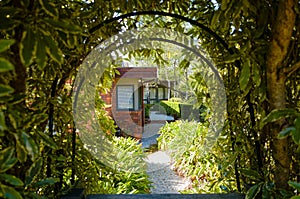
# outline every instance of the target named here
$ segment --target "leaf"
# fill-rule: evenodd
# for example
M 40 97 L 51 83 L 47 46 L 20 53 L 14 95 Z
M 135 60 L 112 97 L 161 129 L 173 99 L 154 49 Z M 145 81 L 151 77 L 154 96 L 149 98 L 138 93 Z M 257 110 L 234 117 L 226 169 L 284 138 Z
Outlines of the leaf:
M 36 46 L 36 39 L 34 33 L 29 26 L 23 33 L 23 35 L 20 47 L 20 53 L 21 59 L 25 66 L 26 66 L 30 65 L 33 61 L 34 56 L 35 58 Z
M 22 163 L 26 162 L 27 158 L 27 152 L 25 148 L 20 142 L 18 139 L 16 143 L 16 148 L 17 156 L 18 160 Z
M 9 147 L 1 151 L 0 152 L 0 172 L 4 172 L 9 169 L 13 167 L 17 161 L 17 160 L 14 156 L 15 149 L 13 147 Z
M 289 186 L 293 187 L 294 188 L 298 190 L 296 191 L 300 191 L 300 183 L 295 182 L 291 181 L 288 181 Z
M 32 183 L 36 175 L 37 176 L 41 170 L 43 162 L 43 159 L 42 158 L 38 158 L 31 166 L 26 172 L 25 184 L 28 185 Z
M 18 192 L 12 187 L 7 186 L 3 185 L 1 187 L 4 193 L 4 198 L 9 199 L 22 199 L 22 197 L 19 192 Z
M 298 145 L 300 145 L 300 114 L 295 120 L 294 125 L 295 123 L 295 131 L 292 131 L 292 135 L 294 142 Z
M 0 30 L 7 31 L 8 31 L 14 28 L 20 24 L 22 22 L 20 21 L 7 18 L 3 19 L 4 18 L 0 19 L 1 21 L 0 26 Z
M 245 90 L 248 84 L 250 77 L 250 65 L 251 67 L 250 59 L 247 59 L 242 68 L 241 73 L 239 79 L 240 90 L 241 89 L 243 91 Z
M 55 8 L 55 5 L 47 0 L 39 0 L 39 2 L 46 13 L 51 16 L 55 18 L 58 18 L 59 14 L 58 9 Z
M 46 134 L 42 132 L 38 132 L 39 135 L 43 141 L 46 145 L 53 149 L 57 149 L 58 148 L 56 144 L 53 140 L 52 138 L 51 138 Z
M 288 134 L 289 136 L 291 132 L 296 130 L 296 128 L 294 127 L 288 127 L 284 129 L 278 134 L 278 139 L 282 139 L 288 136 Z
M 293 196 L 289 199 L 300 199 L 300 196 Z
M 15 91 L 14 90 L 14 89 L 7 85 L 0 84 L 0 97 L 6 96 Z
M 256 171 L 254 170 L 242 168 L 239 169 L 241 173 L 242 174 L 252 179 L 257 180 L 261 178 L 260 174 Z
M 256 65 L 252 67 L 252 77 L 253 81 L 256 85 L 257 87 L 260 86 L 261 82 L 260 70 L 258 66 Z
M 41 187 L 55 184 L 55 183 L 59 182 L 59 178 L 56 178 L 51 177 L 44 179 L 40 181 L 39 181 L 32 186 L 36 187 Z
M 82 31 L 80 27 L 72 23 L 72 21 L 68 20 L 64 20 L 60 19 L 58 20 L 50 18 L 45 18 L 44 21 L 51 26 L 56 29 L 64 32 L 75 33 L 80 33 Z
M 261 187 L 263 183 L 259 183 L 259 184 L 253 186 L 247 191 L 245 199 L 253 199 L 257 196 L 261 189 Z
M 14 70 L 14 67 L 12 63 L 5 59 L 1 57 L 0 58 L 0 72 L 6 72 L 12 70 Z
M 59 47 L 58 46 L 57 42 L 55 42 L 51 36 L 45 36 L 45 40 L 47 44 L 46 49 L 46 51 L 52 59 L 54 59 L 56 62 L 61 63 L 63 62 L 63 58 L 62 53 Z
M 289 108 L 285 108 L 283 109 L 275 109 L 270 112 L 262 121 L 261 123 L 261 127 L 262 127 L 268 123 L 277 121 L 278 120 L 284 117 L 295 116 L 299 115 L 299 112 L 298 114 L 297 110 Z
M 76 35 L 69 34 L 67 41 L 68 46 L 72 48 L 73 47 L 77 45 L 78 45 L 77 39 L 78 40 Z
M 38 151 L 39 153 L 38 147 L 34 140 L 27 134 L 24 132 L 22 132 L 22 139 L 26 149 L 29 155 L 31 156 L 31 160 L 34 161 L 38 155 Z
M 20 0 L 21 3 L 23 7 L 27 8 L 29 6 L 30 2 L 30 0 Z
M 220 11 L 216 11 L 213 15 L 212 19 L 211 20 L 210 25 L 214 31 L 218 26 L 219 24 L 219 20 L 221 12 Z
M 0 131 L 3 131 L 7 129 L 6 123 L 5 120 L 5 116 L 3 112 L 1 110 L 0 115 Z
M 41 34 L 39 38 L 38 36 L 37 50 L 36 57 L 36 61 L 39 69 L 42 70 L 43 70 L 46 65 L 46 60 L 47 56 L 46 51 L 46 44 Z
M 1 179 L 6 182 L 12 185 L 17 186 L 23 186 L 24 184 L 21 179 L 20 179 L 13 175 L 7 174 L 0 174 L 0 179 Z
M 0 40 L 0 53 L 5 51 L 9 49 L 11 45 L 15 43 L 15 40 L 11 39 L 6 39 L 8 40 Z

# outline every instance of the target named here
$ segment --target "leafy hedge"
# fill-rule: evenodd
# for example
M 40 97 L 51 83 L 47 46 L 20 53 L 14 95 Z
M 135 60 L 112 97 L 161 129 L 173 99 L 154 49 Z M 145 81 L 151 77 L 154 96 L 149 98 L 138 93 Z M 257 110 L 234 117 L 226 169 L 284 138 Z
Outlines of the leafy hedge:
M 167 115 L 171 115 L 175 118 L 180 118 L 181 114 L 180 109 L 180 103 L 178 102 L 173 102 L 162 100 L 164 101 L 160 101 L 160 106 L 162 106 L 164 108 Z
M 176 119 L 180 118 L 186 120 L 194 120 L 198 121 L 202 119 L 199 117 L 200 111 L 200 109 L 194 109 L 192 104 L 189 104 L 181 102 L 177 100 L 166 101 L 164 100 L 162 101 L 160 101 L 160 105 L 164 108 L 167 115 L 171 115 L 172 116 Z
M 206 139 L 205 137 L 208 131 L 208 129 L 205 124 L 178 120 L 174 122 L 166 124 L 160 131 L 161 136 L 158 139 L 158 149 L 167 150 L 174 162 L 173 165 L 176 171 L 190 180 L 192 185 L 190 189 L 182 192 L 187 193 L 213 193 L 232 192 L 236 191 L 236 186 L 234 180 L 234 174 L 231 167 L 232 161 L 227 162 L 223 159 L 222 146 L 227 146 L 226 139 L 215 144 L 211 151 L 206 151 L 205 145 Z M 236 155 L 232 153 L 233 161 Z

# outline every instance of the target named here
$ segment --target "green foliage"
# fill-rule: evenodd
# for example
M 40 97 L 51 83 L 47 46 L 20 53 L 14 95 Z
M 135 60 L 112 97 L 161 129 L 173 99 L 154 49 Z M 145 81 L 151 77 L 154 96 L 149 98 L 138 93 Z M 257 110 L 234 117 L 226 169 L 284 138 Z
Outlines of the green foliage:
M 160 101 L 159 105 L 163 108 L 167 115 L 171 115 L 172 116 L 176 119 L 180 118 L 186 120 L 193 120 L 200 121 L 198 120 L 204 121 L 205 115 L 205 111 L 203 108 L 203 106 L 201 106 L 202 108 L 201 109 L 195 108 L 190 104 L 182 102 L 182 100 L 171 98 L 172 100 L 164 101 L 166 100 Z
M 180 103 L 176 102 L 172 102 L 166 101 L 162 100 L 164 101 L 160 101 L 160 106 L 162 106 L 166 112 L 167 115 L 171 115 L 175 118 L 180 118 Z
M 236 186 L 234 182 L 234 176 L 232 171 L 232 167 L 237 155 L 234 153 L 230 160 L 226 160 L 222 151 L 226 145 L 226 140 L 219 140 L 218 142 L 211 151 L 207 151 L 205 145 L 206 139 L 206 135 L 208 128 L 203 124 L 195 122 L 177 121 L 176 122 L 170 123 L 164 126 L 160 131 L 161 135 L 158 139 L 158 144 L 159 148 L 170 152 L 171 157 L 174 161 L 175 170 L 180 174 L 188 178 L 192 181 L 192 188 L 183 192 L 184 193 L 227 193 L 236 191 Z
M 83 187 L 88 194 L 102 193 L 103 194 L 123 194 L 127 193 L 134 194 L 142 194 L 149 193 L 150 187 L 150 182 L 146 173 L 146 164 L 144 160 L 145 154 L 142 149 L 137 143 L 137 141 L 131 138 L 122 138 L 113 137 L 112 141 L 114 148 L 111 149 L 111 154 L 116 158 L 113 163 L 116 168 L 111 168 L 104 164 L 99 160 L 92 158 L 90 154 L 85 149 L 81 148 L 77 151 L 77 160 L 79 164 L 76 168 L 78 175 L 78 183 Z
M 145 118 L 150 118 L 150 110 L 153 105 L 154 104 L 146 104 L 144 105 L 145 113 Z
M 142 190 L 147 191 L 143 182 L 140 187 L 133 185 L 131 178 L 145 182 L 143 177 L 128 173 L 118 174 L 102 165 L 83 148 L 83 144 L 77 138 L 76 145 L 76 163 L 72 162 L 72 140 L 73 124 L 71 100 L 72 85 L 66 84 L 67 80 L 74 80 L 77 70 L 85 56 L 102 41 L 121 31 L 136 27 L 163 27 L 182 32 L 193 38 L 200 38 L 202 47 L 209 53 L 224 82 L 227 93 L 227 121 L 219 141 L 210 153 L 201 153 L 196 149 L 180 148 L 186 152 L 180 161 L 185 172 L 195 171 L 195 177 L 194 192 L 223 192 L 235 190 L 235 182 L 237 177 L 233 175 L 234 166 L 237 165 L 241 183 L 241 192 L 248 193 L 248 197 L 260 196 L 264 198 L 289 197 L 289 192 L 285 195 L 274 186 L 274 177 L 278 164 L 274 157 L 275 150 L 272 144 L 277 135 L 282 139 L 293 139 L 289 144 L 289 153 L 285 154 L 290 160 L 290 183 L 299 180 L 299 116 L 293 114 L 299 111 L 300 86 L 299 82 L 300 74 L 297 65 L 299 61 L 299 47 L 297 37 L 299 33 L 299 15 L 293 27 L 288 53 L 280 55 L 285 58 L 275 71 L 266 67 L 274 60 L 267 62 L 271 49 L 270 44 L 274 35 L 278 35 L 274 23 L 280 2 L 286 1 L 230 1 L 226 0 L 208 1 L 125 1 L 113 0 L 109 3 L 102 1 L 48 1 L 6 0 L 0 2 L 0 135 L 1 142 L 0 151 L 0 198 L 37 198 L 45 196 L 55 198 L 61 193 L 76 185 L 71 183 L 73 164 L 76 168 L 75 179 L 93 192 L 98 191 L 100 186 L 104 193 L 123 192 Z M 196 95 L 195 109 L 201 106 L 210 107 L 210 99 L 209 92 L 201 75 L 203 71 L 195 70 L 188 80 Z M 134 16 L 107 23 L 103 21 L 124 14 L 124 13 L 153 10 L 174 14 L 198 20 L 189 24 L 180 19 L 161 15 Z M 267 77 L 268 70 L 285 77 L 285 90 L 275 99 L 270 99 L 270 84 Z M 114 127 L 104 111 L 99 109 L 97 114 L 103 130 L 108 134 L 114 132 Z M 139 55 L 153 54 L 158 65 L 166 64 L 164 50 L 160 49 L 139 51 Z M 109 88 L 109 80 L 114 76 L 113 68 L 105 72 L 100 86 L 103 91 Z M 283 104 L 291 109 L 276 109 L 270 104 L 280 97 L 287 100 Z M 189 53 L 180 55 L 179 65 L 185 69 L 192 64 L 187 61 Z M 50 132 L 48 119 L 53 105 L 54 130 Z M 285 118 L 286 124 L 284 130 L 275 125 L 279 118 Z M 189 132 L 175 123 L 172 127 L 175 131 Z M 177 68 L 173 59 L 174 67 L 166 69 L 166 77 Z M 165 133 L 175 142 L 179 142 L 172 133 Z M 97 29 L 93 28 L 100 24 L 104 25 Z M 298 10 L 297 6 L 289 12 Z M 273 128 L 269 129 L 267 123 Z M 200 168 L 198 172 L 195 165 Z M 194 163 L 189 166 L 189 161 Z

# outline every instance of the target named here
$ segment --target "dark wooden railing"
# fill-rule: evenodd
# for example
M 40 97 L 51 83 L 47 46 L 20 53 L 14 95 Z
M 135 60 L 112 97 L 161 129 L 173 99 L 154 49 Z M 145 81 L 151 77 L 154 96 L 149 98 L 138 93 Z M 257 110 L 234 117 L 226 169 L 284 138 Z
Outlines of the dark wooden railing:
M 61 199 L 243 199 L 246 197 L 242 194 L 237 193 L 223 194 L 100 194 L 84 195 L 84 190 L 82 189 L 76 189 L 71 192 L 67 195 L 61 197 Z

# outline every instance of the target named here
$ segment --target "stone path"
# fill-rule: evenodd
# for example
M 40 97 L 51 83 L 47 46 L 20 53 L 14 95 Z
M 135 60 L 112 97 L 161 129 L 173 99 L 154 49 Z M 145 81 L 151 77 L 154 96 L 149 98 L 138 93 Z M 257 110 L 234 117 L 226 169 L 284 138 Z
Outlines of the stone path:
M 160 128 L 165 125 L 167 121 L 171 121 L 175 119 L 171 116 L 169 116 L 162 114 L 157 113 L 159 112 L 151 111 L 150 114 L 150 123 L 145 125 L 144 128 L 144 130 L 141 142 L 142 142 L 142 146 L 143 148 L 147 148 L 152 145 L 157 143 L 157 142 L 156 138 L 160 135 L 157 134 Z
M 183 190 L 189 185 L 188 181 L 184 178 L 179 176 L 172 170 L 171 165 L 171 160 L 169 155 L 165 152 L 161 151 L 157 151 L 148 155 L 146 160 L 148 167 L 147 172 L 149 176 L 149 180 L 153 182 L 151 190 L 151 194 L 158 194 L 175 193 L 179 194 L 181 190 Z M 147 148 L 152 145 L 157 143 L 157 139 L 159 136 L 158 132 L 161 127 L 165 125 L 166 121 L 173 120 L 175 119 L 172 117 L 157 113 L 158 112 L 150 112 L 150 118 L 151 122 L 149 124 L 145 125 L 142 140 L 142 147 Z
M 169 155 L 165 152 L 161 151 L 158 151 L 151 154 L 149 154 L 146 161 L 148 165 L 148 169 L 147 172 L 149 176 L 149 180 L 153 182 L 151 190 L 151 194 L 160 194 L 175 193 L 179 194 L 180 192 L 178 191 L 181 191 L 188 187 L 189 183 L 185 178 L 179 176 L 172 170 L 171 165 L 171 160 Z

